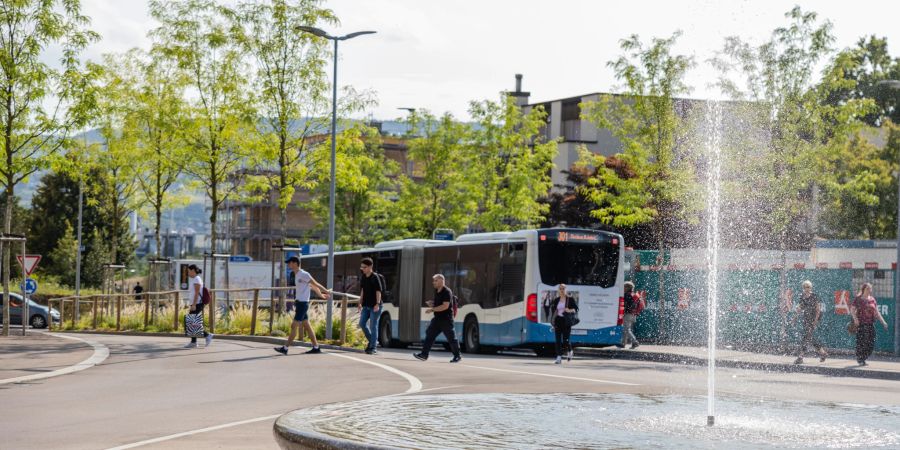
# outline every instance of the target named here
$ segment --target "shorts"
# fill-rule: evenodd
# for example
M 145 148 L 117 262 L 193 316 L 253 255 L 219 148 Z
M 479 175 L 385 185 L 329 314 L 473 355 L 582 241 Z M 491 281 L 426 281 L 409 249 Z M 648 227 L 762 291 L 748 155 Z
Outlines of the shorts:
M 294 321 L 303 321 L 308 320 L 308 316 L 309 302 L 305 302 L 295 301 L 294 304 L 295 308 Z

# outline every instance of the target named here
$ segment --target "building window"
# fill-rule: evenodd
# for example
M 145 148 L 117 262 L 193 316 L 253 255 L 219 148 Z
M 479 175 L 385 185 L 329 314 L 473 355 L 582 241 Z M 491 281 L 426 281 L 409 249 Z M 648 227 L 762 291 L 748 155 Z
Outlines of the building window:
M 579 101 L 567 101 L 562 103 L 561 122 L 561 126 L 560 135 L 564 137 L 564 141 L 581 141 L 581 125 Z

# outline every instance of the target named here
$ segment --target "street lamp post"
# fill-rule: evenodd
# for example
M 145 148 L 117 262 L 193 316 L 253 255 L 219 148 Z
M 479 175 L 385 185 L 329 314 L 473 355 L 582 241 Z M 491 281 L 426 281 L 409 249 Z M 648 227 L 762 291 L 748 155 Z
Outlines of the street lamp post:
M 900 275 L 900 245 L 900 171 L 898 171 L 898 206 L 897 229 L 897 257 L 893 275 L 894 279 L 894 325 L 893 348 L 895 356 L 900 356 Z M 876 83 L 876 86 L 894 90 L 900 90 L 900 80 L 883 80 Z
M 351 39 L 358 36 L 375 33 L 375 31 L 363 31 L 351 33 L 343 36 L 333 36 L 318 28 L 298 25 L 297 30 L 310 33 L 316 36 L 331 40 L 334 44 L 333 57 L 333 89 L 331 135 L 331 158 L 330 181 L 328 246 L 326 287 L 331 291 L 334 286 L 334 243 L 335 239 L 336 165 L 336 114 L 337 90 L 338 42 Z M 333 296 L 329 296 L 327 303 L 326 316 L 326 339 L 332 339 Z

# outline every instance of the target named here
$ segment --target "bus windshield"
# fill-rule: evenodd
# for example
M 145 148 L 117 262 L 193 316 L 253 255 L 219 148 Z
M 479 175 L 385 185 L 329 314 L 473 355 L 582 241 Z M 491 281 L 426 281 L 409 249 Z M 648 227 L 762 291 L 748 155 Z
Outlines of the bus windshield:
M 549 285 L 559 284 L 596 286 L 607 288 L 614 286 L 617 280 L 619 261 L 619 244 L 617 238 L 593 232 L 557 231 L 540 232 L 538 243 L 538 254 L 540 274 L 543 283 Z

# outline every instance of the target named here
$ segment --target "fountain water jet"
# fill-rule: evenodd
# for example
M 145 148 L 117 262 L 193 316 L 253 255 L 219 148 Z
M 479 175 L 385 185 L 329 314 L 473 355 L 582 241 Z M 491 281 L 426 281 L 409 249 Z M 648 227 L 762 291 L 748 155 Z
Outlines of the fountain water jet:
M 706 119 L 707 129 L 706 147 L 707 153 L 707 250 L 706 254 L 707 270 L 708 365 L 707 425 L 712 426 L 715 422 L 715 385 L 717 312 L 718 308 L 718 260 L 719 238 L 720 184 L 721 160 L 721 106 L 719 102 L 711 101 L 707 103 Z

